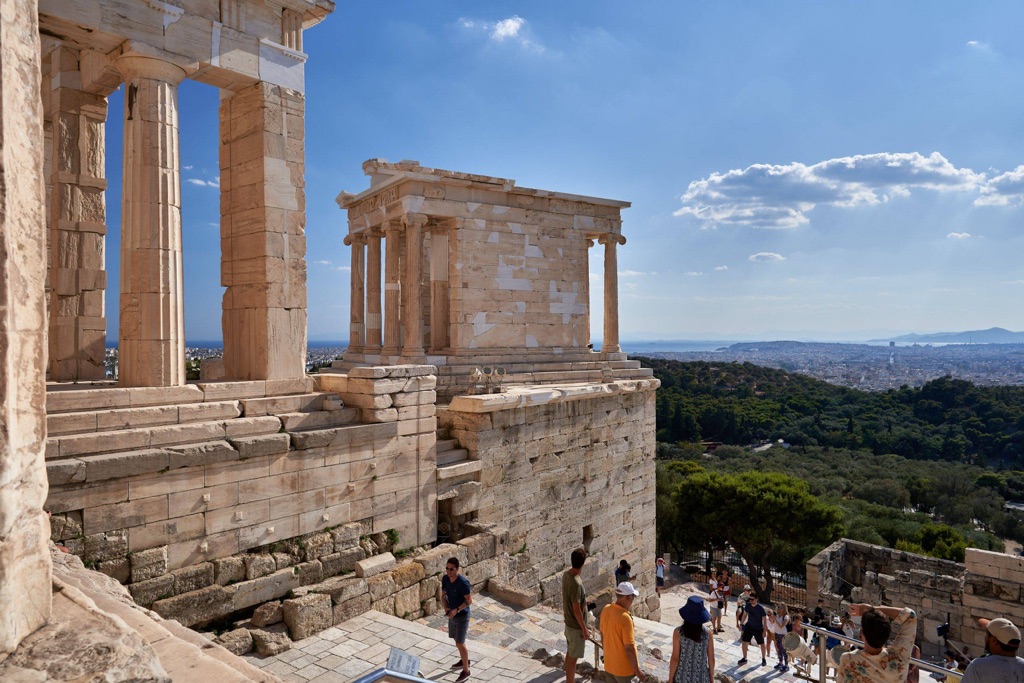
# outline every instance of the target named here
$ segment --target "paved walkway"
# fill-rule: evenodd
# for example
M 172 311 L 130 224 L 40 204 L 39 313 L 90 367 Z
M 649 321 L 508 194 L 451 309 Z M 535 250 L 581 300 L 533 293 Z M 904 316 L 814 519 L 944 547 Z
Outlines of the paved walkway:
M 454 681 L 459 672 L 448 667 L 459 658 L 447 633 L 446 618 L 438 615 L 411 622 L 377 612 L 369 612 L 294 644 L 293 649 L 275 657 L 265 658 L 252 654 L 245 656 L 249 662 L 292 683 L 347 683 L 362 674 L 384 666 L 391 647 L 396 647 L 421 657 L 421 673 L 436 681 Z M 517 609 L 509 607 L 484 594 L 474 596 L 468 645 L 472 662 L 473 681 L 502 681 L 529 683 L 549 683 L 565 679 L 563 673 L 529 657 L 539 648 L 565 653 L 561 611 L 543 607 Z M 667 679 L 673 629 L 678 623 L 678 609 L 693 592 L 692 587 L 678 586 L 664 592 L 662 612 L 667 623 L 636 619 L 636 627 L 642 668 L 663 681 Z M 716 636 L 717 671 L 729 675 L 737 681 L 790 683 L 798 680 L 791 672 L 781 673 L 772 669 L 778 659 L 769 658 L 768 667 L 761 667 L 755 643 L 751 649 L 751 662 L 741 667 L 736 664 L 741 656 L 738 632 L 735 627 L 734 605 L 730 604 L 729 615 L 722 620 L 727 632 Z M 589 642 L 584 660 L 593 664 L 595 655 Z

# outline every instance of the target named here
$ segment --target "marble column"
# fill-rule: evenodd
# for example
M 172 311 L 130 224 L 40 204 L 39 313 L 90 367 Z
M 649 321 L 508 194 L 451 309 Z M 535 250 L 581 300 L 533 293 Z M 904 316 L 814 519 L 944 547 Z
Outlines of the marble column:
M 53 136 L 50 162 L 50 289 L 52 298 L 49 313 L 49 378 L 55 381 L 97 380 L 105 377 L 106 324 L 104 295 L 106 284 L 105 257 L 106 216 L 105 199 L 105 127 L 107 115 L 107 101 L 104 95 L 83 90 L 78 52 L 62 45 L 50 52 L 50 88 L 43 94 L 51 113 Z
M 362 234 L 347 235 L 344 242 L 351 247 L 350 309 L 350 334 L 348 351 L 362 354 L 365 344 L 365 319 L 364 308 L 365 304 L 364 285 L 365 271 L 364 267 L 365 255 L 365 239 Z
M 367 238 L 367 249 L 366 290 L 367 294 L 366 315 L 366 353 L 377 354 L 381 353 L 382 339 L 381 266 L 381 234 L 374 230 Z
M 609 233 L 599 237 L 599 242 L 605 246 L 604 273 L 604 336 L 601 349 L 602 353 L 621 353 L 619 338 L 617 256 L 617 245 L 625 243 L 625 238 L 617 234 Z
M 16 649 L 21 641 L 46 623 L 51 615 L 51 563 L 49 551 L 49 526 L 43 507 L 47 494 L 47 476 L 44 461 L 46 436 L 45 377 L 47 323 L 44 296 L 46 253 L 43 163 L 44 136 L 40 92 L 40 45 L 36 3 L 17 0 L 0 0 L 0 191 L 0 390 L 0 606 L 0 658 Z
M 404 329 L 404 342 L 402 352 L 403 359 L 407 362 L 424 361 L 423 334 L 423 316 L 420 284 L 422 271 L 422 241 L 423 229 L 427 221 L 427 216 L 419 214 L 406 216 L 405 225 L 405 236 L 406 240 L 404 278 L 405 285 L 401 290 L 403 297 L 403 309 L 401 318 Z
M 449 256 L 449 237 L 447 231 L 439 230 L 431 232 L 429 262 L 430 296 L 430 345 L 432 351 L 439 351 L 448 348 L 450 336 L 449 303 L 449 278 L 448 274 Z
M 385 227 L 385 250 L 384 321 L 384 337 L 382 355 L 389 356 L 397 355 L 400 350 L 401 321 L 400 317 L 401 305 L 401 259 L 402 223 L 398 220 L 389 220 Z
M 170 63 L 146 56 L 129 55 L 118 58 L 116 65 L 125 80 L 122 223 L 121 246 L 119 353 L 119 385 L 124 386 L 178 386 L 185 382 L 179 140 L 177 102 L 177 87 L 186 75 L 184 70 Z

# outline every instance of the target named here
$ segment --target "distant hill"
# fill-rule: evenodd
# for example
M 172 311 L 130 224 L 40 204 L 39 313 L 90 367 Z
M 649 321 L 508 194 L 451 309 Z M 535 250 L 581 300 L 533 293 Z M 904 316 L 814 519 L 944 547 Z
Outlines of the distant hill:
M 916 334 L 910 334 L 884 339 L 869 340 L 873 342 L 880 342 L 891 341 L 909 343 L 983 343 L 987 344 L 1024 343 L 1024 332 L 1013 332 L 997 326 L 986 330 L 981 330 L 958 332 L 946 332 L 922 335 Z

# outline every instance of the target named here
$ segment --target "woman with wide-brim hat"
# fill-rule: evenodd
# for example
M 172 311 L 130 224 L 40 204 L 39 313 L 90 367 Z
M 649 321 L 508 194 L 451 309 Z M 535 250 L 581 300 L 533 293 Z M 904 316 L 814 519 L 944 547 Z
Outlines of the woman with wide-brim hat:
M 669 683 L 714 683 L 715 666 L 714 640 L 707 625 L 711 618 L 702 598 L 695 595 L 689 598 L 684 606 L 678 610 L 683 621 L 682 625 L 673 632 L 673 647 L 669 670 L 670 674 Z

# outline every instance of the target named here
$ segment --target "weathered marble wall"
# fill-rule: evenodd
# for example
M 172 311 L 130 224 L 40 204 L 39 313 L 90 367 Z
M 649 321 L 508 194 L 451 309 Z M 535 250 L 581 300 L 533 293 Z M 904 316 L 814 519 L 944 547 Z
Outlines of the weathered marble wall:
M 46 433 L 45 412 L 46 314 L 44 296 L 46 254 L 43 164 L 44 141 L 40 92 L 40 50 L 35 1 L 0 0 L 0 606 L 0 654 L 12 652 L 24 638 L 46 623 L 51 613 L 51 567 L 47 545 L 47 523 L 42 507 L 48 491 L 43 456 Z
M 495 585 L 527 594 L 535 590 L 537 599 L 556 604 L 560 597 L 560 572 L 567 567 L 570 551 L 584 544 L 592 556 L 585 566 L 583 577 L 590 593 L 611 587 L 615 566 L 625 557 L 638 574 L 637 583 L 645 600 L 633 609 L 640 617 L 657 612 L 659 604 L 654 592 L 655 528 L 655 470 L 654 393 L 658 380 L 621 380 L 602 384 L 515 389 L 505 394 L 457 397 L 439 415 L 439 422 L 481 465 L 477 517 L 480 522 L 499 524 L 508 529 L 510 553 L 524 552 L 530 571 L 496 578 Z

